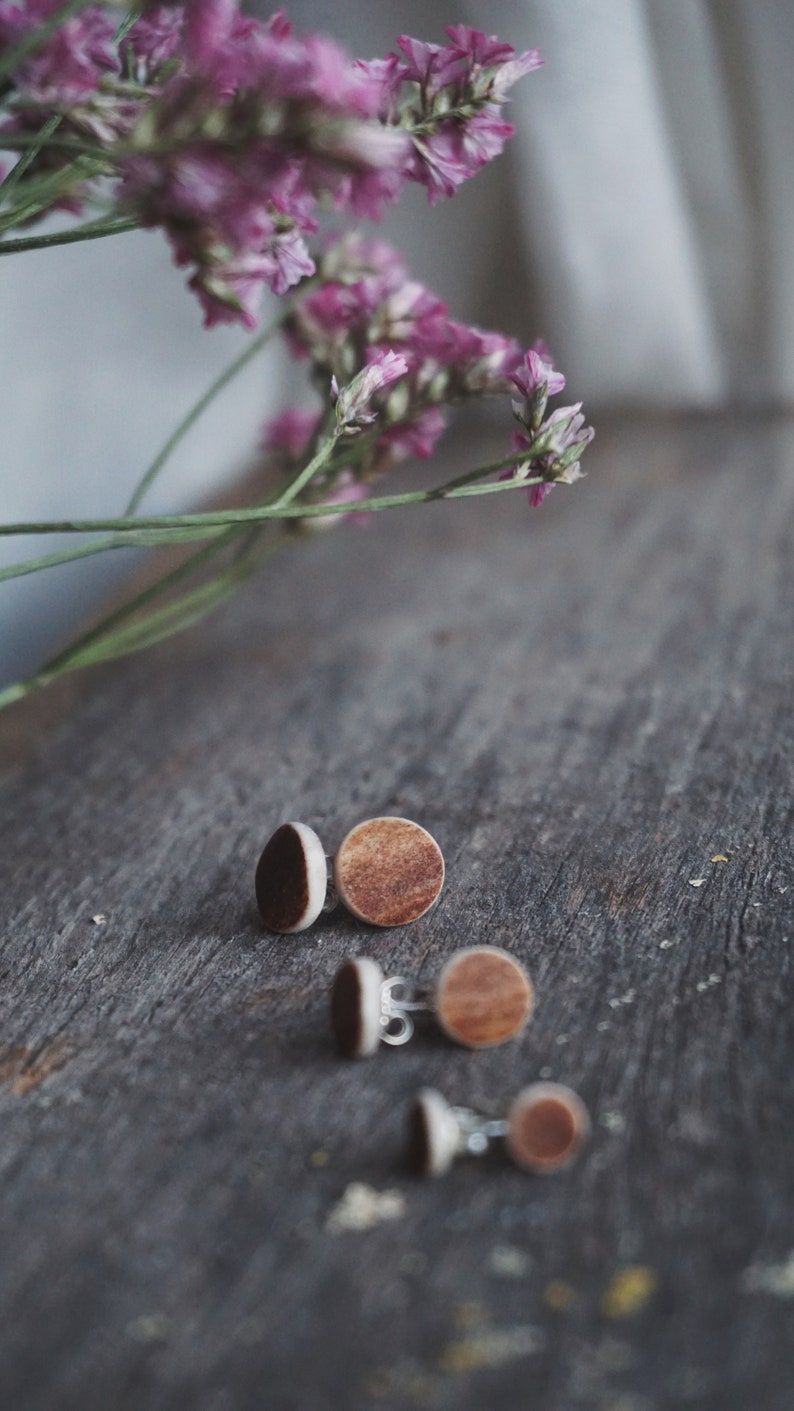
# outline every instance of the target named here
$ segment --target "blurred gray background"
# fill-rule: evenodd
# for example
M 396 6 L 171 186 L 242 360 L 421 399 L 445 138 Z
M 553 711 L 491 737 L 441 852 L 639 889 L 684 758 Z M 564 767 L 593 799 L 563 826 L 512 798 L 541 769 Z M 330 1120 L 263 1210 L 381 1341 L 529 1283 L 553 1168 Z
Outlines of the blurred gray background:
M 414 273 L 447 299 L 455 316 L 513 333 L 527 344 L 542 333 L 592 419 L 604 408 L 781 408 L 794 402 L 794 8 L 789 0 L 460 0 L 399 0 L 378 6 L 359 0 L 295 0 L 285 8 L 299 29 L 322 29 L 362 58 L 386 53 L 402 32 L 442 42 L 444 23 L 467 22 L 522 48 L 540 46 L 546 66 L 517 85 L 508 115 L 518 131 L 506 154 L 450 200 L 430 210 L 421 190 L 410 190 L 383 230 L 403 250 Z M 139 233 L 0 260 L 2 468 L 0 518 L 4 521 L 119 514 L 136 480 L 179 419 L 249 336 L 233 329 L 202 330 L 199 310 L 158 233 Z M 187 439 L 146 503 L 152 511 L 188 508 L 246 468 L 264 419 L 291 397 L 294 374 L 276 350 L 249 367 Z M 0 685 L 34 668 L 123 572 L 120 555 L 0 585 Z M 0 540 L 0 564 L 57 548 L 57 539 Z

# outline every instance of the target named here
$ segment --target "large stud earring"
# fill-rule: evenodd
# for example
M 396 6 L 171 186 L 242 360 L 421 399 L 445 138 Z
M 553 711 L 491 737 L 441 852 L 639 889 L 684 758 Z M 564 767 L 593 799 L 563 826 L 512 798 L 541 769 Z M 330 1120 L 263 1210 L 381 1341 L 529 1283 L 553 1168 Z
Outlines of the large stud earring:
M 535 1083 L 523 1089 L 512 1102 L 503 1119 L 490 1119 L 470 1108 L 450 1106 L 437 1090 L 426 1088 L 419 1093 L 411 1109 L 409 1121 L 409 1157 L 412 1168 L 420 1175 L 437 1176 L 446 1173 L 459 1154 L 481 1155 L 488 1151 L 494 1139 L 504 1139 L 508 1154 L 516 1165 L 535 1173 L 550 1173 L 570 1164 L 590 1133 L 590 1120 L 582 1100 L 570 1089 L 557 1083 Z
M 340 1052 L 347 1057 L 363 1057 L 373 1055 L 381 1042 L 398 1047 L 413 1037 L 415 1012 L 431 1012 L 446 1036 L 467 1047 L 476 1049 L 494 1046 L 516 1036 L 525 1026 L 534 1008 L 534 991 L 530 978 L 521 964 L 504 950 L 486 945 L 458 950 L 446 962 L 432 986 L 398 975 L 385 978 L 379 964 L 368 956 L 349 959 L 338 969 L 331 990 L 331 1024 Z

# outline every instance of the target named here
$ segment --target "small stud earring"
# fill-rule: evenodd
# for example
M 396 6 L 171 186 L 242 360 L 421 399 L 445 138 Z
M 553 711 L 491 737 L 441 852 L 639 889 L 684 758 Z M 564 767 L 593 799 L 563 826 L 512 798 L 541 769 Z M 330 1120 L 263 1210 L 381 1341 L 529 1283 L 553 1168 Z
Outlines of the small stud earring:
M 512 1102 L 504 1119 L 492 1120 L 467 1107 L 451 1107 L 435 1089 L 424 1089 L 418 1095 L 411 1110 L 409 1125 L 409 1157 L 412 1168 L 420 1175 L 438 1176 L 448 1171 L 456 1157 L 463 1154 L 480 1155 L 489 1150 L 492 1140 L 503 1137 L 509 1155 L 515 1164 L 533 1173 L 550 1173 L 570 1164 L 590 1133 L 590 1120 L 583 1102 L 571 1089 L 556 1083 L 535 1083 L 522 1090 Z
M 408 1042 L 414 1032 L 413 1013 L 421 1011 L 432 1012 L 445 1035 L 468 1048 L 492 1047 L 518 1035 L 530 1017 L 534 1006 L 534 991 L 528 975 L 518 961 L 498 947 L 480 946 L 460 950 L 450 957 L 431 987 L 399 975 L 385 978 L 379 965 L 369 957 L 356 957 L 344 962 L 335 975 L 331 995 L 331 1025 L 341 1054 L 349 1058 L 374 1055 L 381 1041 L 396 1047 Z
M 260 914 L 267 929 L 284 934 L 297 933 L 311 926 L 323 909 L 332 909 L 338 898 L 359 920 L 381 927 L 405 925 L 424 915 L 440 896 L 445 874 L 443 857 L 437 843 L 425 829 L 408 819 L 384 817 L 364 821 L 345 836 L 333 862 L 333 886 L 328 875 L 328 863 L 322 841 L 310 826 L 295 821 L 282 824 L 266 843 L 255 872 L 255 891 Z

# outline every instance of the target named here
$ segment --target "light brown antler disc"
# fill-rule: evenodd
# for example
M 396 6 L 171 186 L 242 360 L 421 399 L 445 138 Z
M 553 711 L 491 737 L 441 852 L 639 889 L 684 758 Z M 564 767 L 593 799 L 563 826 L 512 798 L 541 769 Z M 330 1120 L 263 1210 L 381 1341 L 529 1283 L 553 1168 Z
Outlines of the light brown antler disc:
M 534 991 L 528 975 L 520 963 L 501 948 L 480 946 L 459 951 L 452 956 L 442 970 L 436 983 L 435 1011 L 439 1024 L 449 1037 L 468 1047 L 483 1048 L 499 1044 L 517 1035 L 529 1019 L 534 1006 Z
M 334 879 L 339 899 L 359 920 L 381 927 L 404 925 L 420 918 L 437 900 L 444 882 L 444 860 L 437 843 L 425 829 L 410 820 L 394 817 L 380 817 L 360 823 L 347 834 L 334 858 Z

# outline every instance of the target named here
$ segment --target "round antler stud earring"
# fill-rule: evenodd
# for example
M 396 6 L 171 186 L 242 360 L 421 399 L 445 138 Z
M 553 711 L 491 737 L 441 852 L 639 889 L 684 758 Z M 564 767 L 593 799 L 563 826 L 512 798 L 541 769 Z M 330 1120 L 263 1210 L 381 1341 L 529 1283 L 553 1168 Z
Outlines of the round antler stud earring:
M 531 1172 L 548 1173 L 558 1170 L 574 1159 L 590 1132 L 590 1121 L 585 1107 L 578 1095 L 564 1085 L 538 1082 L 522 1090 L 513 1101 L 504 1119 L 488 1119 L 470 1108 L 450 1106 L 434 1088 L 420 1091 L 411 1109 L 409 1123 L 409 1159 L 412 1167 L 419 1175 L 438 1176 L 448 1171 L 456 1157 L 463 1154 L 480 1155 L 488 1151 L 493 1139 L 504 1138 L 508 1153 L 516 1164 Z
M 328 886 L 327 863 L 323 846 L 317 834 L 307 825 L 300 822 L 289 822 L 281 825 L 267 842 L 258 863 L 255 876 L 256 899 L 264 925 L 272 931 L 289 934 L 303 931 L 317 919 L 325 904 Z
M 432 1012 L 444 1033 L 456 1042 L 473 1049 L 491 1047 L 518 1035 L 530 1017 L 534 1006 L 534 991 L 528 975 L 519 962 L 498 947 L 482 946 L 459 950 L 450 957 L 430 987 L 400 975 L 385 978 L 377 962 L 365 956 L 347 960 L 338 970 L 331 990 L 331 1024 L 340 1052 L 348 1058 L 374 1055 L 381 1041 L 396 1047 L 408 1042 L 414 1031 L 413 1013 Z
M 368 820 L 354 827 L 343 840 L 334 858 L 333 875 L 339 899 L 361 921 L 381 927 L 404 925 L 414 921 L 426 913 L 437 900 L 443 886 L 445 871 L 443 856 L 437 843 L 423 827 L 407 819 L 388 816 Z

